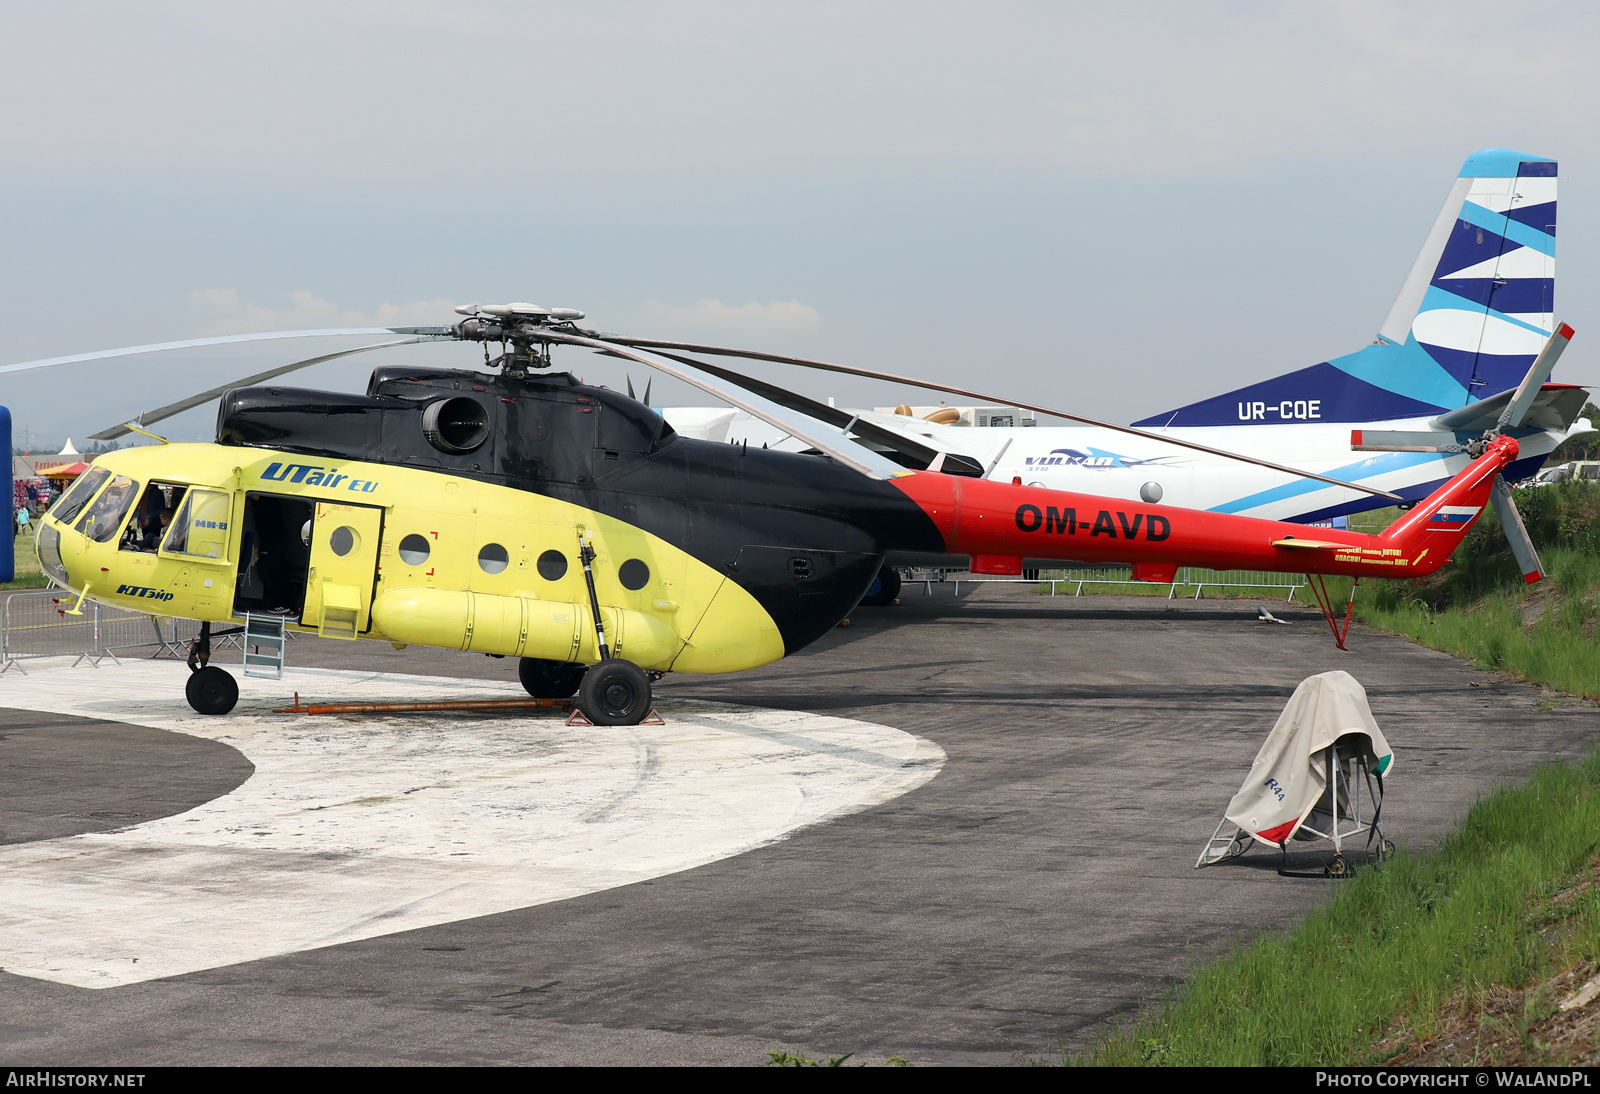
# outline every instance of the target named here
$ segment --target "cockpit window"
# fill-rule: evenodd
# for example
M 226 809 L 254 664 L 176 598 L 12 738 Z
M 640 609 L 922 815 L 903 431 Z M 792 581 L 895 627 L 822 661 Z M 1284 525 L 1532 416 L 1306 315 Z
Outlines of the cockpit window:
M 91 468 L 74 483 L 49 511 L 47 515 L 69 525 L 73 520 L 101 487 L 111 477 L 110 472 L 103 468 Z
M 138 496 L 138 483 L 123 476 L 116 476 L 76 525 L 76 530 L 97 542 L 108 542 L 114 537 Z
M 232 498 L 230 494 L 200 489 L 190 489 L 185 496 L 181 509 L 171 523 L 162 550 L 201 558 L 226 559 L 231 514 Z

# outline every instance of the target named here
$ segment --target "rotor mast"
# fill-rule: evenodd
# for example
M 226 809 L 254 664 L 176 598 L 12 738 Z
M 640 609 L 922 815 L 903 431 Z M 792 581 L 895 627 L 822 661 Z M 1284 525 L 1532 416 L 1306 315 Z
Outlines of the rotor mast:
M 471 304 L 458 306 L 453 310 L 467 317 L 450 328 L 457 338 L 468 341 L 501 342 L 502 353 L 491 360 L 485 345 L 485 365 L 499 367 L 506 376 L 522 380 L 531 369 L 543 370 L 551 367 L 551 340 L 540 335 L 552 332 L 594 337 L 597 332 L 580 329 L 574 324 L 586 314 L 572 308 L 546 308 L 529 302 L 515 302 L 502 305 Z

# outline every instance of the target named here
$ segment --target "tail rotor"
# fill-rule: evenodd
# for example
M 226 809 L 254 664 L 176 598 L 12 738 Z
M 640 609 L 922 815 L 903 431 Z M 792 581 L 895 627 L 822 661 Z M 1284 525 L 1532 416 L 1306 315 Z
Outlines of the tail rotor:
M 1523 425 L 1543 385 L 1575 332 L 1568 324 L 1558 325 L 1535 360 L 1495 425 L 1467 447 L 1475 458 L 1496 438 Z M 1491 494 L 1491 500 L 1514 557 L 1527 584 L 1533 584 L 1543 579 L 1546 575 L 1503 475 L 1496 474 Z

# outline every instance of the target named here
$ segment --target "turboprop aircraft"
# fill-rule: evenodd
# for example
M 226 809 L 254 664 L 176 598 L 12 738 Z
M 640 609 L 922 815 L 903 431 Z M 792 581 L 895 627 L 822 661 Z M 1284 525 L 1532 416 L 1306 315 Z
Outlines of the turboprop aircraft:
M 1136 576 L 1167 581 L 1179 564 L 1386 577 L 1426 575 L 1442 564 L 1492 496 L 1534 581 L 1540 571 L 1500 475 L 1519 453 L 1513 436 L 1569 330 L 1551 341 L 1496 427 L 1474 440 L 1474 462 L 1381 537 L 1337 532 L 1311 539 L 1302 526 L 909 469 L 768 399 L 773 386 L 743 377 L 732 393 L 689 363 L 575 326 L 582 313 L 518 304 L 457 309 L 469 316 L 454 326 L 393 331 L 414 340 L 502 341 L 497 372 L 379 367 L 363 395 L 263 386 L 232 388 L 221 395 L 215 444 L 154 444 L 103 455 L 44 517 L 36 544 L 43 572 L 84 599 L 201 621 L 185 695 L 198 712 L 224 714 L 237 703 L 237 681 L 210 660 L 213 623 L 244 623 L 246 642 L 288 630 L 520 657 L 521 682 L 535 697 L 570 697 L 595 724 L 636 724 L 649 712 L 652 678 L 670 672 L 721 673 L 757 667 L 804 647 L 831 628 L 863 595 L 890 550 L 964 554 L 991 572 L 1018 572 L 1024 555 L 1133 563 Z M 684 439 L 640 401 L 548 370 L 553 345 L 584 347 L 640 363 L 689 383 L 791 433 L 817 456 Z M 1341 647 L 1344 642 L 1324 587 L 1318 596 Z M 155 412 L 124 427 L 146 432 Z
M 1140 429 L 1319 472 L 1330 479 L 1375 486 L 1413 503 L 1429 494 L 1468 463 L 1461 446 L 1493 425 L 1554 326 L 1553 309 L 1557 163 L 1543 157 L 1502 149 L 1485 149 L 1468 156 L 1373 342 L 1346 355 L 1137 421 Z M 947 472 L 1207 510 L 1341 526 L 1348 514 L 1391 503 L 1379 496 L 1171 446 L 1093 425 L 1055 426 L 1014 424 L 1008 415 L 961 416 L 951 407 L 896 414 L 893 408 L 814 410 L 834 426 L 854 423 L 901 435 L 933 451 Z M 1580 386 L 1546 383 L 1517 433 L 1521 455 L 1505 476 L 1514 483 L 1535 473 L 1563 440 L 1595 431 L 1580 414 L 1588 393 Z M 661 412 L 683 435 L 792 448 L 800 446 L 751 416 L 716 408 L 670 407 Z M 659 348 L 718 353 L 686 343 L 654 343 Z M 778 356 L 751 355 L 764 360 L 802 363 Z

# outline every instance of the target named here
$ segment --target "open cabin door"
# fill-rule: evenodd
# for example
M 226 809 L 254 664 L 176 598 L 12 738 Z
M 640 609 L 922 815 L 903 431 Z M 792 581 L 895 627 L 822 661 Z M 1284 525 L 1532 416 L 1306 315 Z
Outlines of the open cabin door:
M 353 639 L 370 628 L 370 613 L 382 528 L 383 509 L 377 507 L 319 502 L 315 508 L 306 599 L 302 619 L 303 626 L 316 626 L 321 637 Z

